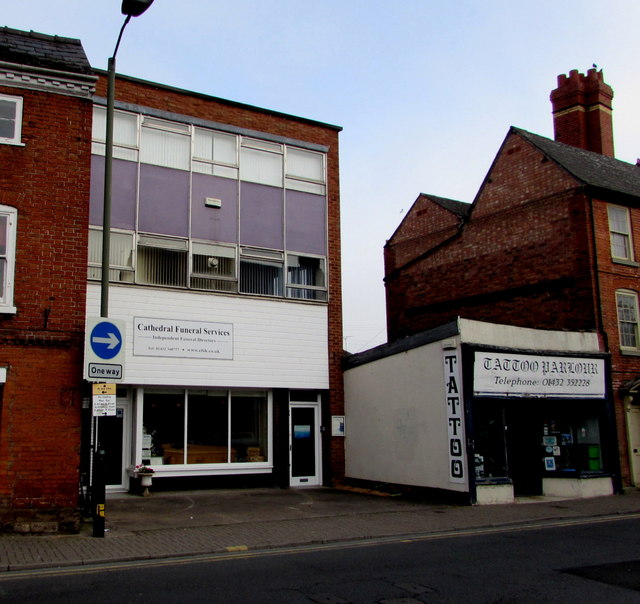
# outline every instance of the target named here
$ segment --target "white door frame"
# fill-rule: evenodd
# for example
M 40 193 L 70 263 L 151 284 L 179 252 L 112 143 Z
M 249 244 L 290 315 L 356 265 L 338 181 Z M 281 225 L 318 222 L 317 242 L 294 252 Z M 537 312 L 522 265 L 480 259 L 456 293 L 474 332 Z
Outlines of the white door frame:
M 315 402 L 297 402 L 291 401 L 289 404 L 289 453 L 290 487 L 303 486 L 320 486 L 322 483 L 322 451 L 321 428 L 321 406 L 319 400 Z M 314 452 L 315 456 L 315 474 L 311 476 L 301 476 L 295 477 L 292 475 L 293 469 L 293 444 L 292 413 L 295 408 L 305 408 L 314 410 L 314 434 L 315 448 Z

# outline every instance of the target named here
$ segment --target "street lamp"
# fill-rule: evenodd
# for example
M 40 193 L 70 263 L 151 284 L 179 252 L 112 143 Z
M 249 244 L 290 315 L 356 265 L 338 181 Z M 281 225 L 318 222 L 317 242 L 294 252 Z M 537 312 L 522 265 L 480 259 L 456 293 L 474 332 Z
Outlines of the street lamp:
M 108 60 L 107 102 L 104 181 L 103 219 L 101 278 L 101 299 L 100 316 L 108 319 L 111 217 L 112 195 L 113 134 L 115 94 L 116 55 L 126 26 L 132 17 L 138 17 L 147 10 L 154 0 L 123 0 L 121 10 L 126 18 L 121 28 L 113 54 Z M 92 461 L 91 494 L 93 513 L 93 537 L 104 537 L 106 488 L 105 461 L 104 451 L 98 451 L 98 434 L 99 418 L 96 416 Z
M 126 26 L 132 17 L 138 17 L 149 8 L 154 0 L 123 0 L 121 10 L 126 17 L 119 34 L 113 54 L 108 60 L 107 103 L 105 153 L 104 186 L 103 219 L 101 279 L 101 298 L 100 317 L 108 318 L 109 294 L 110 241 L 111 222 L 112 188 L 113 140 L 114 109 L 115 95 L 116 55 Z

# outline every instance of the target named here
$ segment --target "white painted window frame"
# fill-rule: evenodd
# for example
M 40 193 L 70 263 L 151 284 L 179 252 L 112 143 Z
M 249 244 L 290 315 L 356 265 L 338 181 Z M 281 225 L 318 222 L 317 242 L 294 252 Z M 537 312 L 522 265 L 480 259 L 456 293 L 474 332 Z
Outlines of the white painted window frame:
M 613 260 L 619 260 L 629 262 L 634 262 L 634 255 L 630 213 L 628 208 L 621 206 L 613 205 L 609 205 L 607 209 L 609 226 L 611 255 Z M 626 250 L 623 256 L 617 255 L 615 250 L 614 239 L 616 236 L 623 239 Z M 619 216 L 624 216 L 624 229 L 614 226 L 613 212 L 619 212 Z
M 16 113 L 14 127 L 14 133 L 13 137 L 0 137 L 0 144 L 24 146 L 21 141 L 22 129 L 23 103 L 22 97 L 0 94 L 0 100 L 14 103 L 16 107 Z
M 6 249 L 4 253 L 0 255 L 0 262 L 4 264 L 4 269 L 0 275 L 3 280 L 3 294 L 0 298 L 0 313 L 11 314 L 15 314 L 16 310 L 14 303 L 15 254 L 16 242 L 17 216 L 17 209 L 9 206 L 0 205 L 0 215 L 7 218 L 6 237 Z
M 622 351 L 640 351 L 639 307 L 638 302 L 638 295 L 636 291 L 622 289 L 616 291 L 616 303 L 619 337 L 620 347 Z M 634 320 L 621 316 L 620 309 L 620 300 L 623 296 L 629 300 L 631 300 L 635 316 Z M 622 328 L 623 324 L 631 324 L 634 326 L 635 340 L 635 346 L 630 346 L 623 342 L 623 332 Z

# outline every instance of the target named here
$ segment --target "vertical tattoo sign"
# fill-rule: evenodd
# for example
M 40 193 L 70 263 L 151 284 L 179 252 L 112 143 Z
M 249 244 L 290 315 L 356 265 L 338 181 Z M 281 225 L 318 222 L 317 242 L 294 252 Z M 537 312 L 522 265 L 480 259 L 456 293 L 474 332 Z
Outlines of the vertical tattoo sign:
M 466 483 L 465 465 L 464 405 L 459 354 L 457 350 L 447 350 L 443 353 L 445 385 L 445 397 L 447 409 L 449 460 L 449 469 L 450 483 Z

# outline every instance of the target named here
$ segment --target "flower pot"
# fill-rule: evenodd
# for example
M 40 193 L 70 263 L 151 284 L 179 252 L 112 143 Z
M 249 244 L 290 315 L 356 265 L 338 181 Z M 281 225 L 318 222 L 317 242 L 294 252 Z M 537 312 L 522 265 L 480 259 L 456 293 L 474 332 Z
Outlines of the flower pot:
M 141 480 L 141 485 L 143 488 L 142 496 L 150 496 L 149 488 L 152 484 L 152 479 L 153 473 L 138 473 Z

